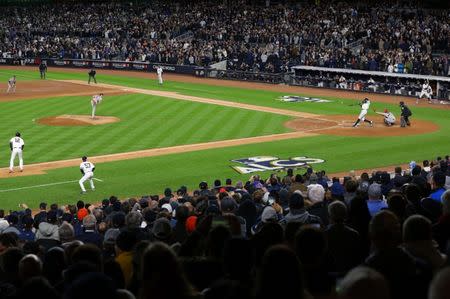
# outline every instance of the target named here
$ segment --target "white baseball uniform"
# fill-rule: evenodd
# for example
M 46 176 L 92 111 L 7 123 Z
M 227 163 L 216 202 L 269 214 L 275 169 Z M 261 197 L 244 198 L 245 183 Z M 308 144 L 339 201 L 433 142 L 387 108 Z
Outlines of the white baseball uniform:
M 157 73 L 159 84 L 161 85 L 163 84 L 163 80 L 162 75 L 163 71 L 162 67 L 157 67 Z
M 79 184 L 83 192 L 86 192 L 86 190 L 84 186 L 84 182 L 87 180 L 89 180 L 90 184 L 92 190 L 95 190 L 95 187 L 93 181 L 94 173 L 93 173 L 95 166 L 93 163 L 87 161 L 80 163 L 80 170 L 82 171 L 83 175 L 83 177 L 79 180 Z
M 367 115 L 368 110 L 370 106 L 370 102 L 368 99 L 366 102 L 361 105 L 361 111 L 358 117 L 361 121 L 364 121 L 365 120 L 365 116 Z
M 8 86 L 7 93 L 11 92 L 9 91 L 15 92 L 16 88 L 16 79 L 13 77 L 11 77 L 8 81 Z
M 339 79 L 339 85 L 338 85 L 340 89 L 347 89 L 348 86 L 346 80 L 344 76 L 341 76 Z
M 19 167 L 22 172 L 23 168 L 23 155 L 22 155 L 24 143 L 23 139 L 20 137 L 16 136 L 16 137 L 11 138 L 10 142 L 11 150 L 10 166 L 10 170 L 12 173 L 14 166 L 14 161 L 17 154 L 19 157 Z
M 432 93 L 432 89 L 430 85 L 428 83 L 424 83 L 422 86 L 422 90 L 419 96 L 419 100 L 420 99 L 424 97 L 428 99 L 429 100 L 431 100 Z
M 92 108 L 92 113 L 91 118 L 94 119 L 95 117 L 96 107 L 102 100 L 102 96 L 100 95 L 96 95 L 92 96 L 91 104 Z
M 391 125 L 395 124 L 396 119 L 392 112 L 377 112 L 376 113 L 384 116 L 384 123 L 389 126 L 393 126 Z

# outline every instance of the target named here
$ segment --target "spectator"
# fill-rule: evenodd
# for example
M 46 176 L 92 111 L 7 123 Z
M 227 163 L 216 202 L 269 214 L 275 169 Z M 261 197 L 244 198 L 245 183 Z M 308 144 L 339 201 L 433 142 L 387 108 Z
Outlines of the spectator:
M 59 235 L 61 243 L 61 244 L 63 247 L 74 240 L 75 239 L 75 235 L 73 226 L 69 223 L 65 222 L 61 224 L 61 225 L 59 228 Z
M 339 201 L 335 201 L 328 206 L 328 211 L 330 222 L 330 224 L 325 231 L 325 235 L 327 239 L 328 249 L 335 262 L 336 270 L 339 273 L 345 273 L 362 262 L 362 259 L 364 254 L 361 247 L 362 243 L 358 232 L 344 224 L 347 218 L 347 208 L 345 204 Z
M 406 296 L 410 298 L 422 298 L 425 294 L 428 283 L 432 273 L 427 273 L 426 267 L 420 264 L 413 258 L 403 250 L 399 246 L 401 242 L 401 235 L 400 224 L 397 217 L 391 211 L 381 211 L 372 218 L 369 230 L 373 250 L 370 256 L 366 259 L 365 264 L 379 272 L 385 277 L 389 284 L 390 293 L 392 298 L 396 298 Z
M 133 254 L 132 250 L 138 241 L 137 237 L 135 232 L 125 230 L 120 233 L 117 237 L 116 242 L 116 261 L 120 266 L 124 278 L 125 286 L 129 286 L 130 285 L 133 272 L 133 265 L 132 260 Z
M 432 190 L 430 194 L 430 198 L 436 201 L 441 202 L 441 197 L 442 195 L 445 191 L 444 184 L 445 186 L 445 175 L 442 171 L 437 171 L 433 173 L 431 181 L 431 188 Z
M 8 225 L 10 225 L 1 232 L 4 233 L 13 233 L 17 235 L 18 237 L 21 233 L 18 225 L 19 221 L 19 218 L 16 213 L 15 215 L 14 213 L 8 216 Z
M 82 222 L 83 218 L 89 214 L 89 212 L 85 207 L 85 205 L 83 201 L 79 200 L 77 203 L 77 210 L 78 208 L 77 217 L 80 222 L 81 220 Z
M 36 233 L 36 240 L 40 245 L 44 247 L 46 251 L 52 247 L 60 244 L 59 229 L 57 223 L 57 215 L 55 211 L 48 211 L 46 222 L 41 222 Z
M 29 255 L 26 255 L 20 260 L 19 265 L 19 277 L 22 282 L 23 283 L 29 279 L 33 277 L 37 277 L 41 275 L 42 271 L 42 263 L 41 261 L 36 255 L 32 254 L 27 254 Z
M 304 199 L 302 195 L 296 192 L 290 196 L 289 201 L 289 213 L 284 217 L 283 224 L 286 224 L 292 222 L 299 222 L 303 224 L 309 224 L 320 227 L 322 226 L 322 222 L 320 218 L 307 212 L 304 205 Z
M 97 221 L 95 217 L 96 216 L 90 215 L 85 215 L 82 220 L 84 232 L 78 236 L 77 235 L 77 240 L 81 241 L 85 244 L 92 244 L 96 246 L 101 249 L 103 244 L 103 236 L 96 232 L 96 225 Z
M 35 239 L 35 234 L 33 231 L 33 226 L 34 222 L 32 217 L 28 215 L 25 215 L 22 219 L 22 223 L 23 227 L 21 231 L 20 230 L 19 239 L 22 241 L 34 241 Z
M 355 299 L 365 298 L 367 299 L 390 298 L 388 283 L 387 282 L 383 275 L 372 269 L 364 266 L 358 266 L 348 273 L 339 284 L 338 291 L 338 298 Z
M 435 239 L 439 245 L 439 247 L 441 252 L 448 252 L 448 242 L 450 239 L 450 190 L 443 193 L 441 198 L 443 210 L 442 216 L 439 219 L 433 226 L 432 228 L 434 240 Z
M 428 292 L 428 299 L 443 299 L 447 297 L 449 292 L 450 291 L 448 282 L 450 278 L 450 268 L 448 267 L 443 269 L 433 278 L 433 279 L 431 283 L 430 288 Z
M 389 208 L 386 202 L 382 197 L 381 187 L 378 183 L 374 183 L 369 186 L 368 193 L 368 199 L 367 204 L 369 211 L 369 212 L 372 217 L 376 214 L 383 209 Z
M 186 279 L 174 252 L 164 243 L 156 242 L 149 246 L 143 255 L 141 264 L 142 268 L 140 279 L 141 283 L 140 298 L 148 298 L 152 297 L 159 298 L 168 298 L 175 299 L 190 298 L 194 295 L 194 291 Z
M 438 251 L 436 242 L 432 238 L 432 230 L 431 221 L 420 215 L 413 215 L 406 220 L 404 224 L 403 231 L 404 248 L 408 253 L 417 258 L 426 261 L 432 267 L 434 271 L 438 270 L 445 264 L 447 259 L 446 255 L 442 254 Z
M 259 273 L 256 289 L 256 298 L 260 299 L 279 298 L 290 298 L 301 299 L 306 297 L 303 282 L 303 272 L 301 264 L 293 251 L 282 245 L 278 245 L 270 248 L 263 257 L 262 265 L 260 275 Z M 284 265 L 284 275 L 272 275 L 279 270 L 279 264 Z M 285 286 L 280 289 L 279 285 Z
M 307 225 L 305 225 L 299 229 L 295 237 L 295 249 L 298 257 L 303 266 L 305 273 L 305 280 L 307 288 L 313 296 L 321 296 L 330 295 L 334 286 L 334 280 L 330 274 L 334 266 L 332 260 L 328 254 L 327 241 L 324 232 L 317 228 Z
M 41 222 L 45 222 L 47 219 L 47 213 L 46 209 L 47 205 L 45 202 L 43 202 L 39 204 L 39 212 L 35 215 L 34 220 L 34 226 L 37 230 Z

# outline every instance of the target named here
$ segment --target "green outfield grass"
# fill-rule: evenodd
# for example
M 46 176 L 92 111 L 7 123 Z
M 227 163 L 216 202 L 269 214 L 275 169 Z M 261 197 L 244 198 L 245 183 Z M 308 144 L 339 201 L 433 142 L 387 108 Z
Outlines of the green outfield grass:
M 115 116 L 120 118 L 121 122 L 97 126 L 81 126 L 63 127 L 42 125 L 32 121 L 48 116 L 55 116 L 65 114 L 90 114 L 90 97 L 64 97 L 0 103 L 0 109 L 3 121 L 0 125 L 0 140 L 5 140 L 6 145 L 16 131 L 20 131 L 26 143 L 26 163 L 60 160 L 77 157 L 84 154 L 89 156 L 187 144 L 264 135 L 289 131 L 282 124 L 291 117 L 207 104 L 197 103 L 139 94 L 128 95 L 107 96 L 97 110 L 97 115 Z M 2 167 L 9 165 L 8 159 L 2 159 L 0 163 Z M 9 148 L 5 146 L 2 151 L 5 157 L 9 155 Z
M 120 117 L 122 122 L 107 125 L 86 127 L 52 127 L 35 124 L 32 119 L 48 116 L 66 114 L 90 114 L 89 97 L 64 97 L 0 103 L 0 140 L 4 140 L 4 150 L 0 151 L 0 166 L 7 166 L 9 158 L 8 141 L 17 129 L 22 132 L 26 143 L 25 162 L 29 163 L 80 157 L 150 148 L 280 133 L 289 131 L 281 124 L 291 118 L 272 114 L 143 95 L 119 95 L 106 97 L 97 114 Z M 449 110 L 439 110 L 429 107 L 419 108 L 413 107 L 413 119 L 426 119 L 437 123 L 441 129 L 435 133 L 398 137 L 359 137 L 319 136 L 179 154 L 106 163 L 97 165 L 96 177 L 102 180 L 96 182 L 97 191 L 82 197 L 88 201 L 97 202 L 113 194 L 123 197 L 147 194 L 160 194 L 167 185 L 175 189 L 185 184 L 192 190 L 202 180 L 212 181 L 217 178 L 224 179 L 229 177 L 235 180 L 247 180 L 249 175 L 241 175 L 231 169 L 231 159 L 262 155 L 270 155 L 286 158 L 297 156 L 307 156 L 327 160 L 316 168 L 334 172 L 404 163 L 447 154 L 449 150 L 450 126 Z M 104 75 L 99 70 L 99 82 L 149 89 L 175 91 L 184 94 L 320 114 L 358 114 L 359 107 L 350 105 L 356 100 L 332 98 L 332 103 L 285 103 L 274 100 L 285 93 L 175 82 L 165 82 L 163 87 L 158 86 L 155 80 Z M 0 208 L 16 208 L 18 203 L 25 202 L 35 208 L 40 201 L 70 203 L 80 197 L 77 181 L 81 176 L 76 166 L 70 168 L 53 170 L 45 175 L 0 179 Z M 0 78 L 4 83 L 14 72 L 18 77 L 18 81 L 38 79 L 38 72 L 0 70 Z M 86 79 L 86 75 L 79 73 L 72 74 L 49 70 L 48 79 Z M 399 111 L 394 98 L 392 104 L 374 103 L 373 108 Z M 39 187 L 48 184 L 58 184 Z

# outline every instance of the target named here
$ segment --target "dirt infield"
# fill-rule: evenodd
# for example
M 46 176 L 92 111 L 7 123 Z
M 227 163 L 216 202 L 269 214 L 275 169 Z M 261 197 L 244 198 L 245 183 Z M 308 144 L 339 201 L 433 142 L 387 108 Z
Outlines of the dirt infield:
M 349 136 L 399 136 L 432 132 L 438 130 L 438 126 L 430 122 L 412 120 L 412 127 L 402 128 L 396 126 L 389 128 L 383 125 L 382 117 L 374 116 L 373 119 L 376 123 L 374 127 L 368 127 L 363 124 L 358 128 L 352 128 L 351 124 L 355 121 L 355 116 L 339 115 L 335 116 L 321 115 L 233 102 L 183 95 L 176 92 L 168 92 L 133 88 L 104 84 L 89 85 L 85 82 L 72 80 L 68 81 L 59 81 L 44 80 L 31 82 L 23 82 L 15 95 L 0 95 L 0 101 L 4 98 L 11 101 L 32 98 L 59 96 L 88 95 L 101 92 L 108 94 L 139 93 L 224 106 L 284 115 L 295 117 L 297 118 L 285 124 L 297 132 L 204 143 L 153 149 L 91 157 L 93 163 L 98 163 L 155 156 L 226 147 L 313 136 L 320 134 L 327 134 Z M 221 86 L 232 86 L 256 89 L 275 90 L 279 92 L 290 92 L 301 93 L 319 96 L 329 96 L 361 99 L 365 95 L 361 93 L 293 87 L 289 86 L 207 79 L 188 76 L 168 75 L 164 77 L 169 80 L 200 83 Z M 17 173 L 9 174 L 7 168 L 0 169 L 0 177 L 21 176 L 40 174 L 52 169 L 76 166 L 80 163 L 79 159 L 66 160 L 26 165 L 24 173 Z M 37 122 L 49 125 L 72 126 L 101 124 L 95 121 L 87 122 L 89 116 L 62 115 L 62 116 L 42 118 Z M 156 80 L 156 75 L 147 73 L 107 71 L 101 70 L 100 73 L 111 73 L 117 75 L 144 77 Z M 400 100 L 400 98 L 389 96 L 370 94 L 372 101 L 378 101 L 394 103 Z M 401 99 L 409 102 L 416 101 L 410 98 L 406 99 Z M 72 71 L 85 71 L 85 70 L 70 70 Z M 62 72 L 66 69 L 57 69 Z M 433 108 L 438 106 L 433 104 Z
M 342 136 L 369 136 L 373 137 L 382 136 L 398 136 L 413 135 L 429 133 L 439 130 L 439 126 L 431 122 L 422 120 L 414 120 L 411 127 L 401 128 L 399 124 L 397 124 L 391 127 L 384 125 L 382 116 L 371 116 L 371 120 L 375 123 L 373 127 L 366 123 L 362 123 L 359 127 L 353 128 L 352 126 L 355 121 L 355 116 L 343 115 L 330 115 L 332 116 L 327 116 L 328 120 L 324 121 L 323 120 L 300 118 L 289 121 L 285 123 L 287 127 L 298 131 L 311 130 L 318 134 L 326 134 Z
M 100 125 L 118 122 L 121 120 L 117 117 L 109 116 L 97 116 L 93 119 L 87 115 L 61 115 L 59 116 L 55 116 L 38 119 L 36 122 L 40 124 L 52 126 L 81 126 Z
M 107 84 L 100 84 L 98 85 L 113 90 L 114 88 L 132 92 L 165 97 L 177 99 L 211 104 L 257 111 L 296 117 L 297 119 L 287 122 L 286 126 L 297 131 L 308 132 L 313 131 L 318 134 L 328 134 L 342 136 L 398 136 L 422 134 L 436 131 L 440 128 L 432 122 L 418 120 L 413 122 L 413 127 L 401 128 L 398 124 L 391 127 L 386 127 L 383 122 L 383 117 L 380 115 L 370 115 L 375 123 L 374 127 L 367 126 L 364 124 L 357 128 L 353 128 L 352 125 L 356 119 L 355 116 L 343 115 L 320 115 L 283 109 L 274 108 L 220 100 L 183 95 L 176 92 L 170 92 L 150 90 L 135 88 L 128 88 Z M 64 82 L 76 84 L 87 85 L 83 81 L 72 80 Z
M 88 85 L 84 88 L 80 90 L 79 86 L 61 81 L 49 80 L 42 80 L 40 81 L 28 81 L 18 82 L 16 86 L 16 92 L 12 93 L 6 93 L 6 90 L 0 89 L 0 102 L 34 99 L 39 98 L 59 97 L 66 96 L 77 96 L 92 95 L 97 93 L 114 94 L 124 94 L 124 91 L 115 89 L 113 90 L 95 85 Z

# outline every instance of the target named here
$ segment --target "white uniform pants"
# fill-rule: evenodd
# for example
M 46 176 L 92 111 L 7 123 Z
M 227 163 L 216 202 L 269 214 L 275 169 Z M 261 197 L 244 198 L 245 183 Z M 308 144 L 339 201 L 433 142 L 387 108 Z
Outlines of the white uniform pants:
M 367 110 L 361 110 L 360 115 L 359 113 L 358 119 L 360 119 L 360 121 L 364 121 L 365 119 L 366 113 L 367 115 Z
M 20 170 L 23 170 L 23 164 L 22 149 L 20 148 L 13 148 L 12 152 L 11 153 L 10 166 L 10 170 L 12 171 L 14 167 L 14 161 L 17 154 L 19 157 L 19 166 Z
M 419 96 L 419 100 L 420 99 L 424 97 L 428 99 L 431 99 L 431 94 L 427 92 L 422 91 Z
M 9 91 L 15 92 L 16 86 L 14 85 L 8 84 L 8 86 L 7 93 L 11 92 Z
M 91 116 L 93 120 L 95 118 L 96 106 L 95 104 L 92 104 L 92 116 Z
M 348 85 L 346 84 L 348 83 L 343 82 L 339 83 L 339 88 L 342 89 L 347 89 Z
M 84 186 L 84 182 L 87 180 L 89 180 L 90 184 L 92 190 L 96 189 L 95 188 L 93 181 L 93 176 L 95 175 L 91 172 L 87 172 L 89 173 L 85 173 L 83 177 L 79 180 L 79 184 L 83 192 L 86 192 L 86 190 Z
M 162 75 L 158 75 L 158 78 L 159 84 L 163 84 L 163 80 Z

